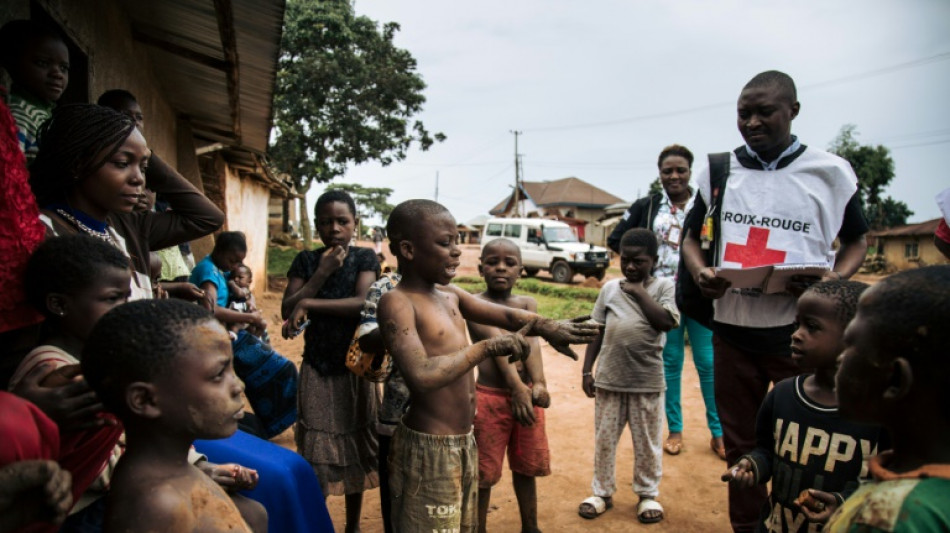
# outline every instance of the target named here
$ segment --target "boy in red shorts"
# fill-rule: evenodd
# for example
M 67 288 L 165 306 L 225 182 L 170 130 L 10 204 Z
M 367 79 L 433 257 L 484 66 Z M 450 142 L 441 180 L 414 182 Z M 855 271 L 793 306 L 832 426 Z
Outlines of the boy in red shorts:
M 523 532 L 538 532 L 535 477 L 550 475 L 549 449 L 544 427 L 544 409 L 551 404 L 546 387 L 538 337 L 527 337 L 532 352 L 526 361 L 509 364 L 507 355 L 486 359 L 479 364 L 476 388 L 477 408 L 474 423 L 474 433 L 478 449 L 479 489 L 478 494 L 479 532 L 485 533 L 491 488 L 501 477 L 506 447 L 521 518 Z M 477 296 L 487 301 L 536 313 L 537 303 L 532 297 L 515 295 L 511 292 L 522 271 L 522 260 L 519 248 L 509 239 L 494 239 L 483 248 L 479 270 L 487 283 L 487 290 Z M 473 343 L 507 333 L 499 328 L 469 322 L 468 327 Z

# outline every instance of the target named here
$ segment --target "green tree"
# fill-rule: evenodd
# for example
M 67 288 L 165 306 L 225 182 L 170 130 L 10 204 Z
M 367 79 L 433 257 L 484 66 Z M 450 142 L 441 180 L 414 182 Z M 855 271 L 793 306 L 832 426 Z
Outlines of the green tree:
M 859 190 L 869 224 L 874 229 L 904 225 L 913 213 L 905 203 L 888 196 L 882 196 L 884 188 L 895 178 L 894 163 L 887 148 L 881 145 L 873 146 L 859 144 L 855 138 L 858 134 L 855 124 L 846 124 L 841 129 L 838 135 L 829 146 L 829 150 L 850 162 L 858 178 Z
M 388 203 L 389 196 L 393 193 L 393 189 L 389 188 L 381 188 L 365 187 L 361 185 L 353 183 L 335 183 L 327 186 L 325 190 L 341 190 L 349 194 L 353 199 L 357 207 L 358 216 L 362 219 L 374 215 L 378 215 L 385 221 L 394 208 L 392 204 Z
M 652 195 L 664 191 L 659 177 L 657 177 L 652 183 L 651 181 L 648 191 L 648 195 Z
M 384 166 L 406 157 L 407 150 L 416 143 L 423 151 L 446 137 L 442 133 L 430 134 L 421 121 L 411 119 L 423 109 L 425 84 L 416 70 L 416 61 L 409 52 L 394 46 L 393 38 L 400 26 L 395 23 L 378 24 L 367 17 L 356 15 L 349 0 L 287 0 L 274 99 L 275 129 L 269 155 L 277 169 L 290 175 L 300 193 L 305 195 L 313 182 L 327 182 L 343 175 L 350 164 L 377 161 Z M 309 242 L 311 231 L 306 202 L 301 202 L 304 238 Z

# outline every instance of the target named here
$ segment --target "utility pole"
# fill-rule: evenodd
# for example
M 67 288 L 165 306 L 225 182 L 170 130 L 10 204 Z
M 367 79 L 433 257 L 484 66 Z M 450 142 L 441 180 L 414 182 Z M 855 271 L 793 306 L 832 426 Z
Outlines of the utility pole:
M 439 173 L 437 170 L 436 174 L 435 187 L 435 201 L 438 202 L 439 190 Z
M 514 206 L 519 217 L 524 215 L 520 204 L 520 157 L 518 151 L 518 136 L 522 134 L 523 132 L 516 130 L 509 130 L 514 136 L 515 176 L 514 195 Z

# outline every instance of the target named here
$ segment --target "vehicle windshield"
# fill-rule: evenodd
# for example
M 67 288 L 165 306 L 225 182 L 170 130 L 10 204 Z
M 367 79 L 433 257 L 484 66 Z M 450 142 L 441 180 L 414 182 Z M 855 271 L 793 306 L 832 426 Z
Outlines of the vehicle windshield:
M 546 242 L 550 243 L 563 242 L 579 242 L 570 228 L 562 227 L 547 227 L 542 231 Z

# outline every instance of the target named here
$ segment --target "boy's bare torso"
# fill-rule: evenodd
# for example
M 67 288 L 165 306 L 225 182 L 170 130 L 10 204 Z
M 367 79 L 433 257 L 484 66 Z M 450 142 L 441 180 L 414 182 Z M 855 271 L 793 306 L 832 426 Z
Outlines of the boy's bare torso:
M 496 362 L 492 357 L 478 364 L 478 383 L 487 387 L 500 388 L 507 388 L 507 384 Z M 468 329 L 472 343 L 508 333 L 509 332 L 500 328 L 468 321 Z M 510 295 L 505 299 L 493 299 L 485 294 L 478 294 L 477 297 L 486 301 L 513 308 L 534 312 L 531 299 L 522 296 Z M 529 384 L 530 380 L 522 360 L 514 363 L 517 372 L 523 383 Z M 537 342 L 536 338 L 528 342 Z
M 106 517 L 104 530 L 110 532 L 161 532 L 166 531 L 203 533 L 230 532 L 250 533 L 251 531 L 228 495 L 207 475 L 189 463 L 172 466 L 133 460 L 129 462 L 125 456 L 116 471 L 109 497 L 109 511 Z
M 423 393 L 410 386 L 411 400 L 410 407 L 403 421 L 409 428 L 422 433 L 445 435 L 468 434 L 472 427 L 475 407 L 474 378 L 473 372 L 469 371 L 462 377 L 441 388 Z M 416 332 L 429 359 L 454 353 L 469 346 L 465 331 L 465 322 L 460 311 L 458 297 L 449 291 L 435 288 L 429 292 L 403 291 L 399 285 L 391 292 L 408 300 L 415 317 Z M 397 335 L 411 335 L 410 331 L 399 331 Z

